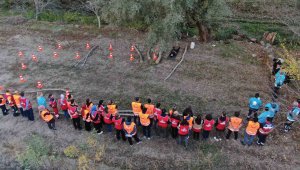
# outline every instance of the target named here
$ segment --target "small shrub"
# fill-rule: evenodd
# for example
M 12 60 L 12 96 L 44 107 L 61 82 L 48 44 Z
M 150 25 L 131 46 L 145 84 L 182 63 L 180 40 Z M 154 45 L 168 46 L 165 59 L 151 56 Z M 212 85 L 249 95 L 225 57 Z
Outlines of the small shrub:
M 86 170 L 90 169 L 89 165 L 89 161 L 86 155 L 81 155 L 78 159 L 78 169 L 81 170 Z
M 103 156 L 105 152 L 105 147 L 106 149 L 105 145 L 102 145 L 98 147 L 97 148 L 94 159 L 96 162 L 100 162 L 103 158 Z
M 72 145 L 68 146 L 68 147 L 64 149 L 64 152 L 65 156 L 66 156 L 70 158 L 77 158 L 78 157 L 80 152 L 77 148 L 78 147 L 73 146 L 75 145 Z

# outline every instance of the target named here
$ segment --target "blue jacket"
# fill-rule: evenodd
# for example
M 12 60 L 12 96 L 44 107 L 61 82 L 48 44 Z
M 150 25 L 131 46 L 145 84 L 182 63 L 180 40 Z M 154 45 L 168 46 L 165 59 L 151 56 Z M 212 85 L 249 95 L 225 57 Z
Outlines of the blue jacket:
M 268 103 L 265 105 L 266 106 L 264 107 L 269 109 L 269 111 L 274 112 L 275 116 L 279 111 L 280 107 L 279 106 L 277 103 Z M 275 108 L 272 107 L 272 104 L 275 105 Z
M 281 87 L 283 85 L 286 78 L 286 73 L 282 72 L 278 73 L 275 75 L 275 87 Z
M 37 102 L 38 106 L 45 106 L 46 109 L 47 107 L 47 101 L 45 97 L 41 96 L 37 98 Z
M 262 100 L 261 102 L 260 98 L 252 97 L 249 99 L 249 108 L 258 110 L 261 106 L 262 104 Z
M 266 121 L 267 117 L 269 117 L 273 118 L 275 115 L 275 113 L 270 111 L 264 111 L 266 112 L 262 112 L 258 117 L 258 122 L 264 124 Z
M 295 107 L 290 111 L 288 112 L 287 117 L 288 120 L 293 122 L 297 120 L 296 119 L 299 115 L 300 112 L 300 108 L 296 107 Z
M 93 105 L 91 109 L 91 113 L 94 117 L 96 115 L 97 111 L 97 106 L 95 105 Z

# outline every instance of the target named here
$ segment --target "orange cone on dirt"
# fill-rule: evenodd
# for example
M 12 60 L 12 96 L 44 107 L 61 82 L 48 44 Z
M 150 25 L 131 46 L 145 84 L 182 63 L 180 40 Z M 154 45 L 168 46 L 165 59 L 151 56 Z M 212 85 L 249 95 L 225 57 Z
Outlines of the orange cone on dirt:
M 113 48 L 111 42 L 109 45 L 109 51 L 113 51 Z
M 21 66 L 22 70 L 26 70 L 27 66 L 23 63 L 21 63 Z
M 37 88 L 41 89 L 42 87 L 43 89 L 43 86 L 40 80 L 39 82 L 38 80 L 37 84 Z
M 158 58 L 156 54 L 157 53 L 153 53 L 153 59 L 155 62 Z
M 19 51 L 18 54 L 19 57 L 23 57 L 24 55 L 25 54 L 21 51 Z
M 61 50 L 62 48 L 62 46 L 59 42 L 57 45 L 57 49 Z
M 91 48 L 89 43 L 86 43 L 86 49 L 89 50 Z
M 37 57 L 33 54 L 32 55 L 32 61 L 37 62 L 38 61 Z
M 134 52 L 135 50 L 134 45 L 132 45 L 130 49 L 130 52 Z
M 21 74 L 19 77 L 20 79 L 21 84 L 22 83 L 26 81 Z
M 132 53 L 130 55 L 130 61 L 133 61 L 135 59 Z
M 53 52 L 53 56 L 54 58 L 58 58 L 59 56 L 57 52 Z
M 113 57 L 113 55 L 111 51 L 108 57 L 110 59 L 114 58 Z
M 42 46 L 38 46 L 38 51 L 41 52 L 43 51 L 43 47 Z
M 79 60 L 81 58 L 79 52 L 76 52 L 75 59 Z

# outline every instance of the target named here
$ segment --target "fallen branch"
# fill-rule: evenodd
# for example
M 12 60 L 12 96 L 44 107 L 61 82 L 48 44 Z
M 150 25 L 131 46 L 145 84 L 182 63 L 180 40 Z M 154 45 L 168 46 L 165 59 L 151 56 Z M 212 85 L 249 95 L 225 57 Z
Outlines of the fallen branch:
M 163 80 L 165 81 L 172 75 L 177 68 L 182 62 L 184 59 L 185 55 L 187 51 L 188 46 L 186 46 L 184 52 L 180 61 L 173 69 L 172 72 Z
M 140 63 L 143 63 L 143 57 L 139 49 L 134 45 L 134 48 L 138 54 L 140 58 Z
M 89 52 L 86 56 L 83 64 L 82 63 L 82 67 L 86 64 L 87 60 L 99 46 L 97 45 L 98 46 L 94 46 Z

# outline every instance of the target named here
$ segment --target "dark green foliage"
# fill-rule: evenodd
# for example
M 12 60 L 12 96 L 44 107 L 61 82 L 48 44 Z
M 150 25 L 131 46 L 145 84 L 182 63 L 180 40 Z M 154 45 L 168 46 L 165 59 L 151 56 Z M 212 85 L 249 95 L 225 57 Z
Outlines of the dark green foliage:
M 218 28 L 215 33 L 215 40 L 225 40 L 230 39 L 233 37 L 231 36 L 238 33 L 236 29 L 233 27 L 220 27 L 222 28 Z

